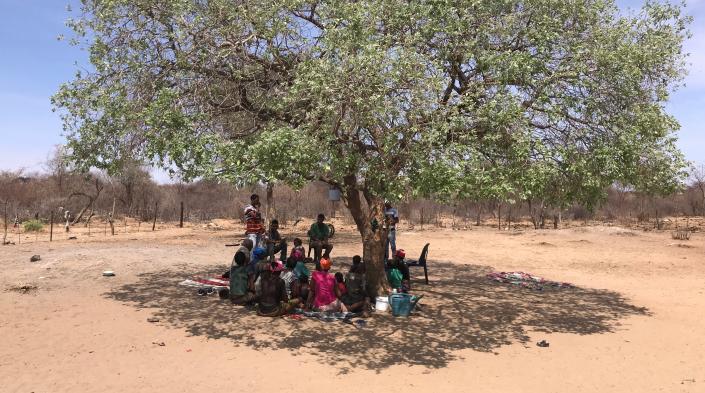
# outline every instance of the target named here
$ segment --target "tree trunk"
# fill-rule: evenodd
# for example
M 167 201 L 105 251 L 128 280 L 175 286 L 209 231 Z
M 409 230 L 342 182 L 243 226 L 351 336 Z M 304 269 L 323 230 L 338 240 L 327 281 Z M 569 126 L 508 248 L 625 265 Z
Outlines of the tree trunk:
M 554 229 L 559 229 L 560 224 L 561 220 L 561 212 L 559 209 L 558 213 L 553 215 L 553 225 Z
M 545 229 L 545 209 L 542 202 L 542 204 L 539 219 L 539 225 L 540 229 Z
M 113 213 L 109 213 L 108 218 L 109 223 L 111 228 L 111 235 L 114 236 L 115 234 L 114 226 L 114 222 Z
M 156 225 L 157 216 L 158 212 L 158 202 L 155 202 L 154 216 L 153 219 L 152 231 L 155 231 Z
M 86 219 L 85 223 L 85 227 L 88 227 L 92 218 L 94 215 L 94 211 L 91 207 L 91 210 Z
M 367 267 L 366 277 L 368 286 L 369 295 L 373 297 L 382 295 L 383 296 L 389 293 L 390 289 L 385 272 L 384 249 L 386 245 L 386 235 L 387 231 L 380 228 L 376 232 L 367 234 L 363 239 L 363 259 Z
M 274 183 L 268 181 L 266 189 L 266 201 L 267 205 L 266 210 L 266 216 L 267 228 L 271 222 L 271 220 L 275 218 L 276 212 L 275 203 L 273 195 L 273 191 Z
M 382 294 L 389 293 L 389 286 L 385 272 L 384 249 L 386 245 L 387 231 L 383 224 L 384 220 L 384 200 L 371 194 L 364 189 L 362 192 L 367 203 L 364 204 L 357 186 L 357 182 L 354 175 L 345 177 L 345 186 L 342 195 L 343 202 L 350 212 L 354 220 L 363 242 L 363 260 L 366 266 L 366 275 L 369 295 L 373 297 Z M 378 224 L 374 229 L 372 223 L 374 219 Z

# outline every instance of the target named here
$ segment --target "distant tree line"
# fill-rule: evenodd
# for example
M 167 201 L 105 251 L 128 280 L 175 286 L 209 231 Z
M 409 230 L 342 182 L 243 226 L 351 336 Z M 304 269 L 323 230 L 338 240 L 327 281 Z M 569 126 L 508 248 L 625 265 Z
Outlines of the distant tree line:
M 0 171 L 0 202 L 7 202 L 8 217 L 11 224 L 16 216 L 19 222 L 37 218 L 46 221 L 53 210 L 57 221 L 61 221 L 66 210 L 70 212 L 71 225 L 84 225 L 91 220 L 106 220 L 109 213 L 114 213 L 116 219 L 127 217 L 150 222 L 156 214 L 160 221 L 179 221 L 180 206 L 183 201 L 185 221 L 199 223 L 219 218 L 238 220 L 242 219 L 242 210 L 252 192 L 266 195 L 266 185 L 258 184 L 239 188 L 227 183 L 211 181 L 199 181 L 188 183 L 157 184 L 146 167 L 132 164 L 115 177 L 102 172 L 77 173 L 56 157 L 49 160 L 45 172 Z M 398 204 L 403 224 L 415 227 L 452 227 L 460 229 L 480 225 L 493 225 L 503 229 L 519 225 L 541 229 L 558 228 L 563 220 L 594 220 L 609 221 L 624 225 L 661 226 L 660 218 L 667 217 L 705 216 L 705 165 L 691 167 L 688 181 L 680 191 L 666 196 L 654 196 L 614 184 L 606 190 L 606 197 L 601 204 L 591 209 L 580 205 L 573 205 L 558 209 L 549 205 L 543 200 L 473 200 L 469 199 L 447 202 L 441 202 L 425 199 L 414 199 Z M 273 199 L 277 204 L 276 217 L 284 226 L 323 213 L 341 218 L 352 224 L 353 220 L 348 211 L 328 198 L 328 185 L 313 181 L 297 191 L 283 184 L 273 187 Z

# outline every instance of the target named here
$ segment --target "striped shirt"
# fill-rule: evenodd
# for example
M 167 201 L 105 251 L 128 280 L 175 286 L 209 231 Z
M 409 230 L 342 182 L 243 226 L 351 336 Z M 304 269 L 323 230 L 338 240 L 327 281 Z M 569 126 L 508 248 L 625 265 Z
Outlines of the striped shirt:
M 245 234 L 261 234 L 265 232 L 260 211 L 255 206 L 251 205 L 247 205 L 244 210 L 246 229 Z

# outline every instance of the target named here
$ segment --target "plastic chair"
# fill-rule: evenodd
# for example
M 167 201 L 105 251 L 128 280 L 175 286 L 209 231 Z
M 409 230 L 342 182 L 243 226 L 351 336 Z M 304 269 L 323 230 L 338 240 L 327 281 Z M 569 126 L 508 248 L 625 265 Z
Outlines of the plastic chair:
M 406 263 L 408 267 L 423 267 L 424 270 L 425 282 L 428 286 L 429 282 L 428 278 L 427 259 L 430 243 L 427 243 L 423 248 L 422 252 L 418 260 L 407 260 Z

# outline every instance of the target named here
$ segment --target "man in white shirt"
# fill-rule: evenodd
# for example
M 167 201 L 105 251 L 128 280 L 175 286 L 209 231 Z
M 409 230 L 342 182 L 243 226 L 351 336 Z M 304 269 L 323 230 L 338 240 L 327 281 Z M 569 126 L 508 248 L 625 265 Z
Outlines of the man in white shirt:
M 385 261 L 389 258 L 389 249 L 391 246 L 392 255 L 396 255 L 396 226 L 399 221 L 399 215 L 397 209 L 392 207 L 391 203 L 387 200 L 385 203 L 385 219 L 388 229 L 388 234 L 387 243 L 385 247 Z

